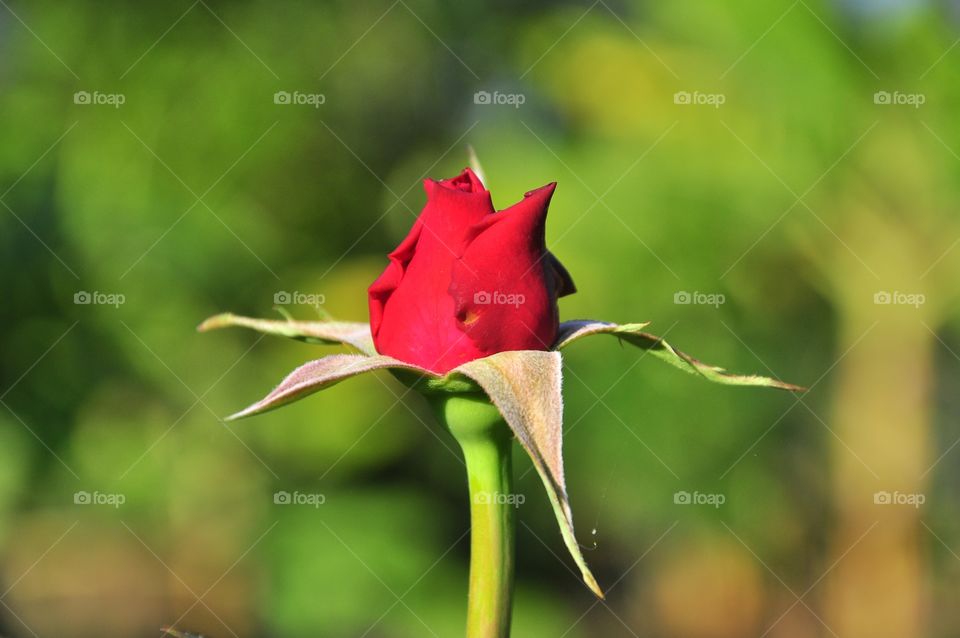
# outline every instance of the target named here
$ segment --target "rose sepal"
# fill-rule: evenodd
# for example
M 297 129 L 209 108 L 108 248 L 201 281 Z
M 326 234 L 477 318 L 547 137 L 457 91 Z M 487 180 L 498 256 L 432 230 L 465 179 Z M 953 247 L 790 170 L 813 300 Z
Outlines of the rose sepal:
M 467 362 L 442 375 L 413 364 L 380 354 L 334 354 L 306 363 L 293 371 L 272 391 L 259 401 L 227 418 L 232 421 L 275 409 L 357 375 L 377 370 L 388 370 L 402 382 L 424 394 L 433 404 L 442 403 L 444 396 L 482 397 L 496 408 L 533 463 L 544 485 L 566 546 L 578 568 L 586 585 L 601 599 L 604 594 L 586 563 L 575 536 L 572 514 L 566 489 L 562 453 L 562 360 L 560 350 L 587 336 L 606 334 L 614 336 L 686 372 L 713 382 L 729 385 L 772 387 L 800 392 L 801 387 L 762 376 L 729 374 L 724 369 L 704 363 L 678 350 L 659 337 L 643 331 L 647 323 L 618 324 L 607 322 L 583 320 L 562 322 L 553 351 L 528 350 L 506 351 Z M 365 324 L 346 322 L 310 322 L 261 320 L 223 313 L 204 322 L 197 328 L 202 331 L 229 326 L 247 327 L 263 333 L 322 343 L 341 343 L 362 351 L 370 330 Z

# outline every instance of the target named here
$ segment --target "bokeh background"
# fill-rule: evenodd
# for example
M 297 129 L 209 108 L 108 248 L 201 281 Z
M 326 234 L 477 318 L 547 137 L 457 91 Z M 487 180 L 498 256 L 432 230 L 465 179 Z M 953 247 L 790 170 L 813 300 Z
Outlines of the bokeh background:
M 548 181 L 559 181 L 548 224 L 548 244 L 574 275 L 580 291 L 560 304 L 563 317 L 653 322 L 652 329 L 707 362 L 807 385 L 806 395 L 712 386 L 601 337 L 578 344 L 565 355 L 565 453 L 577 531 L 609 600 L 598 603 L 574 574 L 538 478 L 520 454 L 517 637 L 949 637 L 960 633 L 960 565 L 958 352 L 960 14 L 957 3 L 914 0 L 447 3 L 425 0 L 371 2 L 4 2 L 0 2 L 0 291 L 0 635 L 15 637 L 154 637 L 165 624 L 213 637 L 447 637 L 461 635 L 467 582 L 468 518 L 464 475 L 454 443 L 388 373 L 357 378 L 281 411 L 226 426 L 219 419 L 258 398 L 297 364 L 337 350 L 234 331 L 197 335 L 200 320 L 225 310 L 270 317 L 278 304 L 294 316 L 366 320 L 366 290 L 423 205 L 422 178 L 454 176 L 475 146 L 499 208 Z M 274 504 L 276 492 L 300 493 L 316 504 Z

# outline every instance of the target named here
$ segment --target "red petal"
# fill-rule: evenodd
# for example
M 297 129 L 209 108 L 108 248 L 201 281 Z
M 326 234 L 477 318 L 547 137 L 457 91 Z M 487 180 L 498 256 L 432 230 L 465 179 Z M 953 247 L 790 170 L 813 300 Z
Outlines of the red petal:
M 461 327 L 481 350 L 489 354 L 500 351 L 525 349 L 548 350 L 555 338 L 558 320 L 556 307 L 557 287 L 545 247 L 545 220 L 549 203 L 556 185 L 552 183 L 527 194 L 521 202 L 480 222 L 471 229 L 471 240 L 460 262 L 454 265 L 450 290 Z
M 466 234 L 470 228 L 495 213 L 489 191 L 484 190 L 474 191 L 449 186 L 454 182 L 465 188 L 473 188 L 465 171 L 460 177 L 440 182 L 430 179 L 424 180 L 424 186 L 427 196 L 427 203 L 420 216 L 429 234 L 434 236 L 458 258 L 461 254 Z
M 456 177 L 440 181 L 439 183 L 452 189 L 472 193 L 477 193 L 488 192 L 479 177 L 469 168 L 464 168 L 460 175 Z
M 371 332 L 375 340 L 378 334 L 383 315 L 383 311 L 387 300 L 401 282 L 404 273 L 415 252 L 422 230 L 421 218 L 418 218 L 406 237 L 395 250 L 388 254 L 390 262 L 382 274 L 368 287 Z

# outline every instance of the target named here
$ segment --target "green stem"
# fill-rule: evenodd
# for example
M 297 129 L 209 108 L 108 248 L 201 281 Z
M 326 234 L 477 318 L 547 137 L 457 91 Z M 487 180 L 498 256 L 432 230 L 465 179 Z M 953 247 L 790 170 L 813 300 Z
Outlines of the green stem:
M 514 570 L 515 496 L 512 491 L 512 469 L 511 450 L 513 435 L 497 410 L 484 395 L 451 394 L 433 398 L 432 403 L 441 421 L 455 437 L 463 451 L 467 471 L 471 508 L 471 554 L 466 638 L 508 638 L 510 633 Z

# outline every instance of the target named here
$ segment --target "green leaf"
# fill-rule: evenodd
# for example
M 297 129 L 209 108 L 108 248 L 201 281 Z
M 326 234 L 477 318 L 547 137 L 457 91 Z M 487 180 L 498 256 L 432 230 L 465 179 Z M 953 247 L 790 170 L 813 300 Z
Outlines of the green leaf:
M 584 337 L 596 334 L 604 334 L 618 331 L 631 332 L 637 332 L 648 326 L 650 322 L 636 323 L 617 325 L 619 324 L 589 320 L 574 320 L 562 322 L 559 328 L 558 335 L 552 350 L 558 350 Z
M 227 420 L 234 420 L 262 413 L 282 406 L 305 397 L 348 378 L 371 371 L 388 368 L 404 369 L 425 376 L 437 378 L 434 373 L 414 365 L 405 363 L 391 357 L 380 355 L 371 356 L 342 354 L 324 357 L 300 366 L 291 373 L 271 392 L 264 398 L 241 411 L 227 418 Z
M 564 542 L 580 570 L 585 583 L 598 597 L 603 598 L 603 594 L 585 561 L 575 536 L 571 511 L 565 485 L 562 454 L 562 431 L 561 356 L 559 352 L 528 351 L 508 351 L 465 363 L 454 370 L 475 380 L 484 390 L 499 410 L 531 459 L 545 487 L 559 525 Z
M 246 327 L 265 334 L 277 335 L 312 343 L 331 344 L 346 344 L 367 355 L 374 355 L 376 352 L 368 324 L 360 322 L 276 320 L 250 318 L 229 313 L 225 313 L 208 318 L 196 328 L 201 332 L 228 327 Z
M 586 320 L 562 322 L 554 349 L 559 350 L 584 337 L 596 334 L 610 334 L 647 351 L 652 355 L 684 371 L 704 378 L 713 382 L 727 385 L 771 387 L 792 391 L 805 391 L 805 388 L 767 377 L 755 375 L 737 375 L 728 373 L 722 368 L 706 364 L 687 354 L 676 349 L 660 337 L 641 331 L 649 323 L 619 324 Z

